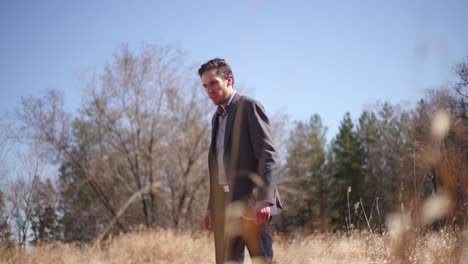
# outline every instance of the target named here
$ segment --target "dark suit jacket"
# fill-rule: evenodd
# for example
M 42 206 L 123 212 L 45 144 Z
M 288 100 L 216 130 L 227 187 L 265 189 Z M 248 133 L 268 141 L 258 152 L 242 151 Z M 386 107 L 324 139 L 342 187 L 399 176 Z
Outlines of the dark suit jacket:
M 224 142 L 224 166 L 229 184 L 230 193 L 224 193 L 218 182 L 218 165 L 216 149 L 216 141 L 219 123 L 218 113 L 214 115 L 212 121 L 212 133 L 209 154 L 210 194 L 208 208 L 211 212 L 212 223 L 214 230 L 216 255 L 217 263 L 223 263 L 223 254 L 225 238 L 224 228 L 225 220 L 225 208 L 227 203 L 235 201 L 245 202 L 245 204 L 253 205 L 257 201 L 266 201 L 272 205 L 272 214 L 278 211 L 277 208 L 283 208 L 277 192 L 278 166 L 278 155 L 273 140 L 269 120 L 262 105 L 254 99 L 236 93 L 228 109 Z
M 263 107 L 259 102 L 251 98 L 236 93 L 228 109 L 224 142 L 224 165 L 231 192 L 231 201 L 255 199 L 257 201 L 265 201 L 269 203 L 273 206 L 273 212 L 277 211 L 275 207 L 281 208 L 281 202 L 277 194 L 278 164 L 278 156 L 273 141 L 270 124 Z M 208 205 L 209 210 L 214 199 L 213 194 L 218 186 L 218 169 L 216 149 L 216 140 L 219 120 L 217 112 L 215 113 L 212 120 L 212 134 L 209 155 L 210 191 L 210 199 Z M 256 193 L 254 196 L 254 189 L 256 189 Z

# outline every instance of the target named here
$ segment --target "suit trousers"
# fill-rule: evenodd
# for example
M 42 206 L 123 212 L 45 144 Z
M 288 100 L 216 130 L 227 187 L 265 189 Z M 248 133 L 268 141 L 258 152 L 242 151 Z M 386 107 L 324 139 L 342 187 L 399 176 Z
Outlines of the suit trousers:
M 230 263 L 243 263 L 245 246 L 247 248 L 252 259 L 255 259 L 256 263 L 268 263 L 273 259 L 272 238 L 272 227 L 271 220 L 264 224 L 257 225 L 254 220 L 253 207 L 245 201 L 239 201 L 231 202 L 231 192 L 225 192 L 221 185 L 216 187 L 212 195 L 211 211 L 214 228 L 216 264 L 222 264 L 227 261 Z

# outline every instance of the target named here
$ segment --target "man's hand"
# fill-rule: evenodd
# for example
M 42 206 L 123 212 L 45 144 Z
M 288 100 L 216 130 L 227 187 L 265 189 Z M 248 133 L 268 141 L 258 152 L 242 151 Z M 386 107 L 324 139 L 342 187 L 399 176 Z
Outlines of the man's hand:
M 258 201 L 260 202 L 256 202 L 254 210 L 255 220 L 256 224 L 262 224 L 267 222 L 268 220 L 269 222 L 271 211 L 271 206 L 269 203 L 262 201 Z
M 204 228 L 207 230 L 212 231 L 212 229 L 211 214 L 209 210 L 207 210 L 204 217 L 203 222 Z

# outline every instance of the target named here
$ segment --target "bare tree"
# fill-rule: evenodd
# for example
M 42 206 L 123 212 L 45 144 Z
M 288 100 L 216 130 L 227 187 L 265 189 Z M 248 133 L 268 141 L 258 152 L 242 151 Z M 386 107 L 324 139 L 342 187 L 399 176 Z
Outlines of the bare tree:
M 99 153 L 113 152 L 114 156 L 103 160 L 95 155 L 94 160 L 100 160 L 101 176 L 108 178 L 117 178 L 129 195 L 140 191 L 139 199 L 145 225 L 150 226 L 157 221 L 154 216 L 166 209 L 157 207 L 165 204 L 173 219 L 172 225 L 179 226 L 179 215 L 185 215 L 187 205 L 193 203 L 193 198 L 204 180 L 194 180 L 193 177 L 200 178 L 200 160 L 207 151 L 208 125 L 206 110 L 206 103 L 200 96 L 201 90 L 197 89 L 193 78 L 189 77 L 195 70 L 186 64 L 183 53 L 177 50 L 147 45 L 139 54 L 134 54 L 125 47 L 114 57 L 114 62 L 106 66 L 100 87 L 95 83 L 90 85 L 90 99 L 85 113 L 95 129 L 94 134 L 98 139 Z M 171 193 L 170 203 L 161 202 L 167 190 Z M 141 191 L 148 186 L 153 186 L 146 191 Z M 197 172 L 193 171 L 197 166 Z
M 279 152 L 280 168 L 280 174 L 282 174 L 286 168 L 286 163 L 288 152 L 287 146 L 289 138 L 288 137 L 290 129 L 290 117 L 284 112 L 277 111 L 273 114 L 270 120 L 274 139 L 277 149 L 278 154 Z
M 16 136 L 14 132 L 14 129 L 10 121 L 8 116 L 4 116 L 0 117 L 0 184 L 5 185 L 5 181 L 7 177 L 8 173 L 7 159 L 11 151 L 13 145 L 16 139 Z
M 457 79 L 454 85 L 454 88 L 456 92 L 466 100 L 467 98 L 468 100 L 468 56 L 455 66 L 455 73 L 457 77 Z
M 7 194 L 7 199 L 11 212 L 11 219 L 17 242 L 18 240 L 19 245 L 25 247 L 29 239 L 29 234 L 34 204 L 36 202 L 33 197 L 36 186 L 35 178 L 39 177 L 43 173 L 45 163 L 36 143 L 25 150 L 18 153 L 19 166 L 16 170 L 16 176 L 12 178 L 9 187 L 9 191 Z
M 169 133 L 171 136 L 167 138 L 168 145 L 163 147 L 167 154 L 165 164 L 163 168 L 165 186 L 169 188 L 168 199 L 165 205 L 171 208 L 172 224 L 178 228 L 191 223 L 195 204 L 200 204 L 197 208 L 204 207 L 206 199 L 199 199 L 199 195 L 206 186 L 208 179 L 208 175 L 206 163 L 206 158 L 208 149 L 209 129 L 208 114 L 207 107 L 208 105 L 202 90 L 192 83 L 190 89 L 184 90 L 172 89 L 168 91 L 168 119 L 172 124 Z M 203 200 L 203 204 L 198 203 Z
M 96 180 L 98 171 L 96 167 L 82 159 L 75 150 L 72 142 L 70 114 L 66 112 L 63 107 L 63 95 L 57 91 L 51 90 L 42 98 L 22 98 L 20 108 L 17 112 L 17 117 L 21 123 L 20 128 L 24 135 L 38 142 L 41 150 L 47 157 L 49 162 L 54 162 L 58 164 L 63 161 L 67 161 L 78 170 L 83 172 L 87 177 L 88 183 L 98 195 L 96 196 L 104 206 L 105 210 L 112 216 L 115 217 L 117 211 L 107 195 L 103 192 L 102 187 Z M 122 230 L 125 227 L 117 220 L 117 224 Z
M 172 48 L 147 45 L 136 54 L 124 46 L 115 54 L 112 62 L 105 66 L 100 78 L 91 78 L 86 84 L 83 105 L 77 117 L 72 121 L 69 114 L 64 111 L 62 95 L 52 90 L 43 98 L 25 98 L 17 115 L 29 136 L 38 140 L 50 160 L 62 165 L 59 187 L 62 195 L 79 195 L 83 201 L 63 197 L 62 203 L 72 202 L 79 208 L 89 210 L 88 222 L 94 219 L 101 232 L 108 223 L 115 223 L 116 231 L 126 231 L 129 226 L 143 224 L 149 227 L 156 225 L 185 227 L 193 225 L 192 212 L 198 212 L 203 206 L 199 200 L 206 201 L 206 183 L 208 178 L 205 164 L 208 147 L 209 129 L 209 114 L 207 101 L 197 84 L 196 71 L 188 62 L 183 52 Z M 74 220 L 66 214 L 79 214 L 68 204 L 63 204 L 66 219 Z M 77 205 L 81 202 L 89 204 L 85 206 Z
M 12 244 L 11 237 L 11 230 L 9 224 L 9 216 L 6 212 L 5 199 L 4 194 L 1 190 L 0 193 L 0 249 L 3 248 L 10 246 Z

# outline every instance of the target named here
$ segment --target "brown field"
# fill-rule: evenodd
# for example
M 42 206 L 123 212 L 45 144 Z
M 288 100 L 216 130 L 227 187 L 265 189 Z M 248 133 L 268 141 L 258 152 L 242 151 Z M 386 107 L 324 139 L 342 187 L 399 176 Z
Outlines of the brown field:
M 279 263 L 293 264 L 298 263 L 461 263 L 468 263 L 467 232 L 457 232 L 442 230 L 442 231 L 419 234 L 409 231 L 399 237 L 392 237 L 388 234 L 355 233 L 349 236 L 339 236 L 331 234 L 318 234 L 305 237 L 297 236 L 290 238 L 276 236 L 274 245 L 275 251 L 275 260 Z M 54 246 L 43 246 L 29 249 L 25 251 L 14 250 L 0 252 L 0 263 L 22 264 L 69 263 L 94 263 L 98 264 L 123 263 L 127 264 L 136 263 L 214 263 L 214 254 L 212 248 L 212 238 L 206 233 L 189 234 L 163 230 L 140 230 L 110 239 L 103 248 L 79 247 L 70 245 Z M 251 263 L 247 256 L 245 263 Z

